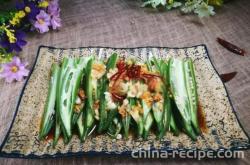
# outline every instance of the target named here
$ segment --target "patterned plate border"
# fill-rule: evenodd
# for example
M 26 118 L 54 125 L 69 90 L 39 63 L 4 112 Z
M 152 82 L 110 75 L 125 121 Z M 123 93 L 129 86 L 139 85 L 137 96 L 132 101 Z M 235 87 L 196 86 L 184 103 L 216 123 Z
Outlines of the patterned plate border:
M 63 50 L 70 49 L 78 49 L 76 48 L 58 48 L 50 46 L 46 46 L 42 45 L 38 47 L 38 50 L 36 56 L 35 61 L 30 71 L 30 73 L 26 80 L 24 85 L 19 96 L 18 102 L 16 108 L 13 119 L 5 137 L 0 147 L 0 157 L 11 158 L 35 159 L 54 158 L 68 157 L 72 157 L 75 156 L 80 157 L 84 155 L 92 155 L 90 156 L 99 155 L 116 155 L 127 156 L 131 156 L 131 152 L 123 152 L 120 154 L 118 154 L 114 152 L 98 152 L 94 151 L 84 152 L 80 152 L 72 153 L 74 152 L 62 153 L 57 153 L 53 155 L 48 154 L 40 155 L 39 156 L 34 154 L 25 155 L 17 153 L 8 153 L 2 152 L 2 150 L 7 140 L 10 133 L 17 114 L 25 88 L 28 83 L 31 76 L 37 63 L 41 47 L 42 48 L 59 49 Z M 201 150 L 197 149 L 192 151 L 200 151 L 211 152 L 214 154 L 221 152 L 231 150 L 229 151 L 248 150 L 250 149 L 250 138 L 249 136 L 240 122 L 238 118 L 235 110 L 233 106 L 226 87 L 224 82 L 223 82 L 220 77 L 220 80 L 224 87 L 226 92 L 226 97 L 228 98 L 230 105 L 240 127 L 248 139 L 248 143 L 244 146 L 237 147 L 233 147 L 229 149 L 225 149 L 221 148 L 217 150 L 210 149 L 210 148 Z M 180 49 L 191 48 L 195 47 L 202 46 L 204 47 L 211 65 L 215 71 L 218 76 L 219 74 L 212 62 L 206 45 L 204 44 L 199 44 L 201 45 L 197 45 L 189 47 L 162 47 L 156 46 L 134 47 L 129 49 L 137 48 L 163 48 Z M 170 153 L 174 151 L 179 151 L 177 152 L 184 151 L 190 151 L 193 149 L 179 149 L 165 148 L 167 149 L 163 149 L 169 153 Z M 89 46 L 85 47 L 78 47 L 81 48 L 102 48 L 121 49 L 127 49 L 129 48 L 116 48 L 112 47 L 92 46 Z M 157 150 L 152 148 L 150 151 L 152 151 Z

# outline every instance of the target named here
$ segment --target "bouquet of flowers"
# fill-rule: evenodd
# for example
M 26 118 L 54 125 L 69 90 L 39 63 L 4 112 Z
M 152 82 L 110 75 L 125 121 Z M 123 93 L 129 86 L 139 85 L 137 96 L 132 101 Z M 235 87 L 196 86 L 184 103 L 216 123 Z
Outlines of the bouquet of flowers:
M 7 0 L 0 0 L 0 5 L 1 3 L 0 10 L 0 63 L 8 63 L 12 60 L 13 67 L 8 69 L 7 64 L 2 65 L 2 71 L 0 71 L 0 77 L 4 77 L 8 82 L 12 82 L 14 80 L 21 80 L 21 78 L 16 78 L 8 79 L 8 75 L 12 74 L 4 74 L 7 68 L 10 72 L 18 73 L 20 71 L 20 67 L 17 66 L 22 64 L 21 63 L 20 59 L 17 57 L 13 59 L 13 56 L 17 55 L 17 53 L 21 51 L 23 46 L 24 46 L 28 43 L 25 40 L 25 33 L 32 31 L 36 31 L 40 33 L 48 32 L 50 28 L 54 30 L 61 27 L 60 10 L 58 2 L 60 0 L 27 0 L 17 1 L 14 9 L 7 6 L 12 2 L 7 2 Z M 27 66 L 23 64 L 22 67 Z M 25 76 L 28 74 L 22 74 Z
M 199 17 L 205 17 L 210 16 L 215 14 L 214 9 L 214 7 L 219 7 L 223 5 L 223 0 L 143 0 L 142 8 L 143 7 L 145 7 L 150 6 L 154 8 L 164 8 L 168 10 L 175 8 L 180 8 L 180 10 L 184 13 L 193 13 L 198 14 Z

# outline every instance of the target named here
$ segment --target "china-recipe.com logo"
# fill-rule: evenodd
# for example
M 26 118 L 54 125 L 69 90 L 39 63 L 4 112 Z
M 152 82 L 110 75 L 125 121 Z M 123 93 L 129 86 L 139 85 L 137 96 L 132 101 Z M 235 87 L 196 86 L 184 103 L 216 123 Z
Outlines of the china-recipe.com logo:
M 211 150 L 206 151 L 200 150 L 174 150 L 170 151 L 162 150 L 153 150 L 147 149 L 149 150 L 136 150 L 132 151 L 131 156 L 134 158 L 187 158 L 196 159 L 200 160 L 206 158 L 244 158 L 244 152 L 235 150 L 234 151 L 230 150 L 220 150 L 216 152 L 215 152 Z

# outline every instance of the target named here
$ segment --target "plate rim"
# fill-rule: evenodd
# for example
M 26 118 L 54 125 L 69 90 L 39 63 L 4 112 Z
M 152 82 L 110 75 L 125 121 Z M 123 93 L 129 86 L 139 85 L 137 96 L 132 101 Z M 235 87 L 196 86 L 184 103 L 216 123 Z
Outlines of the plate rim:
M 19 95 L 18 101 L 16 106 L 14 115 L 9 128 L 5 136 L 3 141 L 0 146 L 0 157 L 11 158 L 35 159 L 54 158 L 71 157 L 75 156 L 79 157 L 84 155 L 88 155 L 92 156 L 97 155 L 101 156 L 102 155 L 106 155 L 127 156 L 131 156 L 132 151 L 126 151 L 119 153 L 114 152 L 96 151 L 90 151 L 86 152 L 82 151 L 76 152 L 70 152 L 62 153 L 58 152 L 54 154 L 45 154 L 41 155 L 29 154 L 25 155 L 25 154 L 16 153 L 12 152 L 8 153 L 2 151 L 6 143 L 12 128 L 18 112 L 19 108 L 25 89 L 28 84 L 30 78 L 37 64 L 39 55 L 40 55 L 40 51 L 42 48 L 57 49 L 66 50 L 70 49 L 93 48 L 97 48 L 120 49 L 128 49 L 151 48 L 156 48 L 179 49 L 184 49 L 197 47 L 202 46 L 204 47 L 209 61 L 212 67 L 215 71 L 219 78 L 219 79 L 223 85 L 224 88 L 233 113 L 240 127 L 246 136 L 248 141 L 248 142 L 245 146 L 232 147 L 229 149 L 224 148 L 220 148 L 216 150 L 209 148 L 205 149 L 201 149 L 173 148 L 169 148 L 163 149 L 168 152 L 178 151 L 185 151 L 185 152 L 193 150 L 194 151 L 199 151 L 212 152 L 215 154 L 219 152 L 227 151 L 230 150 L 230 151 L 249 150 L 250 148 L 250 138 L 248 134 L 245 130 L 240 121 L 237 115 L 229 95 L 227 88 L 219 75 L 219 73 L 212 62 L 209 53 L 207 46 L 204 44 L 198 44 L 198 45 L 182 47 L 174 47 L 154 46 L 150 46 L 128 47 L 123 47 L 89 46 L 84 47 L 66 48 L 62 48 L 51 46 L 40 45 L 38 48 L 33 66 L 31 67 L 30 72 L 27 78 L 26 79 L 21 91 Z M 151 148 L 150 151 L 151 152 L 155 150 L 162 151 L 158 149 Z

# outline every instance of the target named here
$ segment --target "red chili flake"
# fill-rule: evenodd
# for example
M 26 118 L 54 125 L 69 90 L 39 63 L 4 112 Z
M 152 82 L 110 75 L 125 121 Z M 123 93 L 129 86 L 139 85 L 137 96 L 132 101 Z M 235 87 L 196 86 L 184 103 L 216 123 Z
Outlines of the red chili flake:
M 127 70 L 127 76 L 131 79 L 139 79 L 141 75 L 141 66 L 137 65 L 131 65 Z
M 160 77 L 162 76 L 153 74 L 147 73 L 143 73 L 142 76 L 146 78 L 151 78 L 155 77 L 162 78 Z
M 123 60 L 119 60 L 116 65 L 118 69 L 118 72 L 113 75 L 112 75 L 110 79 L 112 80 L 116 80 L 114 81 L 118 80 L 122 73 L 126 71 L 127 66 L 125 62 Z
M 125 71 L 125 69 L 120 71 L 119 71 L 110 77 L 111 80 L 113 80 L 117 81 L 120 77 Z
M 121 96 L 117 94 L 113 93 L 111 93 L 112 95 L 112 99 L 115 101 L 120 101 L 120 102 L 124 100 L 126 98 L 123 96 Z
M 147 73 L 142 73 L 141 66 L 139 65 L 134 65 L 136 64 L 131 65 L 127 65 L 124 60 L 121 60 L 117 62 L 117 64 L 118 72 L 111 76 L 110 80 L 114 81 L 114 85 L 117 81 L 117 80 L 121 78 L 122 75 L 122 78 L 127 77 L 130 79 L 143 79 L 143 80 L 147 79 L 151 79 L 155 77 L 157 77 L 161 78 L 161 76 L 153 74 Z M 126 98 L 123 96 L 121 96 L 115 93 L 110 93 L 112 94 L 112 98 L 114 101 L 118 101 L 120 102 L 124 100 Z
M 124 60 L 119 60 L 116 65 L 118 69 L 118 72 L 125 69 L 127 66 Z

